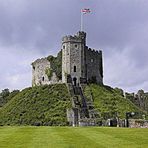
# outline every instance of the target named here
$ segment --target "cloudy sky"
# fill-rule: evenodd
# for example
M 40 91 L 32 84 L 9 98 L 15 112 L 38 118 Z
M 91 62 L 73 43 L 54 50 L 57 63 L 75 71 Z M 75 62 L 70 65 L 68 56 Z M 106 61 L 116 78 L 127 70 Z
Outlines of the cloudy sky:
M 139 89 L 143 89 L 148 92 L 148 0 L 0 0 L 0 90 L 5 88 L 16 89 L 20 89 L 31 86 L 31 67 L 30 63 L 37 58 L 48 56 L 50 54 L 56 55 L 56 53 L 61 49 L 61 40 L 62 36 L 70 34 L 72 35 L 80 30 L 80 10 L 83 8 L 91 8 L 91 13 L 84 16 L 84 29 L 87 33 L 87 45 L 90 47 L 103 50 L 104 74 L 104 83 L 113 87 L 119 87 L 129 92 L 136 91 Z

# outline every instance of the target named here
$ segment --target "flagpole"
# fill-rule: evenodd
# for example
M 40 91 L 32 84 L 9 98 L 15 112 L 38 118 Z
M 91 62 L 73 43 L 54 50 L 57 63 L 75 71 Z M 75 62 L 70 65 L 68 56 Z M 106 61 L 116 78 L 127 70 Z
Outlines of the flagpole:
M 81 31 L 83 31 L 83 13 L 81 9 L 81 22 L 80 27 L 81 25 Z
M 84 27 L 83 24 L 83 14 L 85 14 L 90 13 L 90 9 L 86 8 L 85 9 L 81 9 L 81 17 L 80 28 L 81 32 L 82 32 L 84 28 L 82 27 Z

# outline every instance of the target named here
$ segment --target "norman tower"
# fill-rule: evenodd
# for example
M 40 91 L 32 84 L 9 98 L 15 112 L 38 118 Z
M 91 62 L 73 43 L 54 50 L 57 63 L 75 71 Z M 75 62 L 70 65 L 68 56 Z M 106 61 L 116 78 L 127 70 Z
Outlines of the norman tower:
M 86 82 L 90 82 L 103 83 L 103 75 L 102 56 L 102 51 L 98 51 L 100 52 L 91 49 L 86 46 L 86 33 L 84 32 L 78 32 L 76 35 L 72 36 L 67 36 L 63 37 L 62 42 L 62 82 L 67 83 L 68 79 L 69 78 L 70 78 L 73 84 L 76 85 L 85 81 Z
M 63 37 L 62 42 L 62 80 L 65 84 L 67 81 L 67 75 L 70 75 L 72 79 L 75 84 L 79 82 L 80 78 L 81 77 L 85 77 L 85 69 L 84 56 L 84 52 L 86 37 L 86 33 L 82 32 L 78 32 L 75 36 L 67 36 Z
M 72 83 L 73 85 L 77 85 L 81 83 L 91 82 L 92 83 L 103 83 L 103 72 L 102 55 L 102 51 L 97 51 L 86 46 L 86 33 L 81 31 L 79 31 L 76 35 L 72 36 L 66 36 L 62 38 L 62 54 L 58 54 L 57 57 L 50 56 L 46 58 L 38 59 L 32 63 L 32 84 L 33 86 L 38 85 L 50 84 L 63 83 Z M 62 75 L 61 73 L 62 70 Z M 62 82 L 61 80 L 62 77 Z

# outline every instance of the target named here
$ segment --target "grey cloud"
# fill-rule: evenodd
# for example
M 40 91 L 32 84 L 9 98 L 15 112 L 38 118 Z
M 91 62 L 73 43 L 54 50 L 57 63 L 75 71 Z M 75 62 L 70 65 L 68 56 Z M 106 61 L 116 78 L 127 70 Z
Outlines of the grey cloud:
M 148 63 L 148 47 L 147 43 L 148 35 L 148 0 L 136 0 L 132 1 L 126 0 L 92 0 L 94 1 L 86 0 L 45 0 L 28 0 L 30 1 L 23 0 L 19 1 L 13 0 L 0 0 L 0 62 L 2 63 L 0 71 L 1 78 L 0 82 L 1 86 L 0 87 L 1 89 L 7 86 L 12 88 L 16 86 L 20 88 L 27 86 L 31 83 L 31 69 L 30 64 L 35 58 L 45 56 L 49 54 L 56 54 L 61 47 L 61 36 L 69 34 L 73 34 L 80 29 L 80 9 L 88 6 L 91 10 L 91 13 L 84 16 L 84 28 L 87 33 L 87 42 L 89 46 L 97 49 L 101 48 L 103 49 L 105 73 L 104 82 L 109 85 L 114 86 L 121 87 L 124 89 L 132 91 L 142 87 L 148 91 L 147 75 L 148 75 L 147 67 Z M 12 64 L 5 60 L 6 52 Z M 10 78 L 7 82 L 5 75 L 9 72 L 8 78 Z M 11 75 L 15 83 L 10 84 Z M 9 70 L 2 71 L 6 66 Z M 21 62 L 27 64 L 23 65 L 20 65 Z M 26 74 L 26 80 L 24 83 L 25 76 Z M 24 52 L 25 57 L 22 56 Z

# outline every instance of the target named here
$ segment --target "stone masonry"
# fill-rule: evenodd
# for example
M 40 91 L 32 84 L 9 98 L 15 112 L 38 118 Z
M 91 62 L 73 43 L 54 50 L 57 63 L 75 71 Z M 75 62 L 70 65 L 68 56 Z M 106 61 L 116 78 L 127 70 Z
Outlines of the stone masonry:
M 67 36 L 63 37 L 62 42 L 62 82 L 67 83 L 67 76 L 70 76 L 73 84 L 76 85 L 78 85 L 82 80 L 88 82 L 103 83 L 103 74 L 102 55 L 102 51 L 96 51 L 93 49 L 88 48 L 86 45 L 86 33 L 84 32 L 78 32 L 76 35 L 72 36 Z
M 103 72 L 102 55 L 102 51 L 97 51 L 86 46 L 86 34 L 85 32 L 81 32 L 79 31 L 76 35 L 72 36 L 66 36 L 62 38 L 62 68 L 61 66 L 62 72 L 62 80 L 58 80 L 58 79 L 55 72 L 52 72 L 52 76 L 49 80 L 49 78 L 46 72 L 48 68 L 52 71 L 51 65 L 50 61 L 46 58 L 38 59 L 32 63 L 32 84 L 33 86 L 37 85 L 52 84 L 58 83 L 62 81 L 62 83 L 68 83 L 68 78 L 69 78 L 72 84 L 76 86 L 77 85 L 84 82 L 100 83 L 101 85 L 103 82 Z
M 137 106 L 143 110 L 144 111 L 148 112 L 148 92 L 144 92 L 143 90 L 140 90 L 136 93 L 138 94 L 132 93 L 125 93 L 125 97 L 131 101 Z
M 50 80 L 46 72 L 46 71 L 51 68 L 50 62 L 46 59 L 48 58 L 41 58 L 43 59 L 38 59 L 32 63 L 32 86 L 40 85 L 51 84 L 58 83 L 58 79 L 55 73 L 52 73 Z

